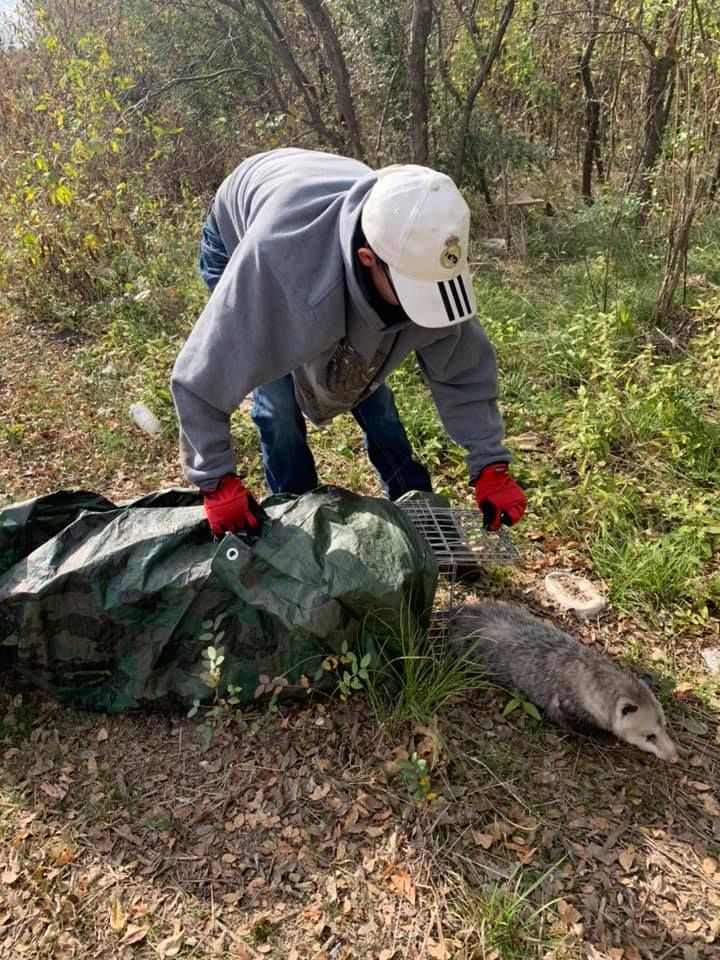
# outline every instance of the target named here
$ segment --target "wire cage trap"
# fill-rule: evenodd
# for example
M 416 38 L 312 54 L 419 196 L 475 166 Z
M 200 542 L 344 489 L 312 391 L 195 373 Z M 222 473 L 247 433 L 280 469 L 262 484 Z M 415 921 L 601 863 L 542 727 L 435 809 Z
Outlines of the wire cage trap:
M 435 646 L 446 643 L 448 627 L 456 601 L 455 588 L 462 580 L 476 577 L 486 564 L 508 565 L 519 561 L 519 553 L 504 530 L 492 532 L 485 529 L 482 513 L 476 509 L 446 507 L 419 498 L 396 502 L 430 546 L 438 566 L 439 576 L 438 591 L 426 638 Z
M 484 564 L 511 564 L 517 562 L 520 555 L 504 530 L 492 533 L 484 528 L 482 513 L 476 509 L 440 507 L 420 498 L 397 503 L 428 543 L 435 557 L 440 572 L 453 579 L 473 571 L 479 572 Z

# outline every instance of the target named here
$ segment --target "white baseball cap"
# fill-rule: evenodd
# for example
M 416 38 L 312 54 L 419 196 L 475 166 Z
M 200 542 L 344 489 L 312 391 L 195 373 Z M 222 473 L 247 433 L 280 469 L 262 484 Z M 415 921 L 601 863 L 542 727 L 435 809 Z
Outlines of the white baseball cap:
M 470 212 L 468 206 L 450 177 L 425 166 L 411 164 L 390 166 L 377 171 L 377 181 L 368 194 L 361 213 L 361 225 L 369 247 L 387 264 L 395 291 L 402 307 L 413 322 L 431 328 L 450 326 L 474 317 L 476 313 L 476 302 L 467 261 L 469 238 Z

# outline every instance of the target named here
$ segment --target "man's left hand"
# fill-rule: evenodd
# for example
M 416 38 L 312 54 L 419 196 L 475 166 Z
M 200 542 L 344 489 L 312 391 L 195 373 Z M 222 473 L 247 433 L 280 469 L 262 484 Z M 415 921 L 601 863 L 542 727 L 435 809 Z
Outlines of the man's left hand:
M 527 500 L 523 490 L 510 474 L 507 463 L 493 463 L 484 467 L 474 484 L 478 506 L 483 513 L 486 528 L 492 531 L 497 531 L 502 523 L 511 526 L 518 522 L 525 512 Z

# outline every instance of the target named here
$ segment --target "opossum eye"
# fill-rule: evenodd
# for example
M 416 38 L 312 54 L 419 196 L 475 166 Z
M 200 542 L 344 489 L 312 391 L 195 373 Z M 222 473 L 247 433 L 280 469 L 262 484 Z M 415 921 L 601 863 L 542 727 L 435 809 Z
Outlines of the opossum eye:
M 656 742 L 657 738 L 655 734 L 650 734 L 646 736 L 646 740 L 653 743 Z
M 635 712 L 639 709 L 636 704 L 631 703 L 627 703 L 622 706 L 621 712 L 623 717 L 630 713 Z

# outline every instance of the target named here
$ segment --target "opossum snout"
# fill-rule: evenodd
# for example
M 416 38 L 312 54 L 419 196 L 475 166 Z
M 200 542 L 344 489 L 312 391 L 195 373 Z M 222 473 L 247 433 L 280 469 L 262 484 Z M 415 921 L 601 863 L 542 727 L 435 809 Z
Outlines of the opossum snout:
M 644 747 L 650 752 L 654 754 L 660 759 L 670 763 L 677 763 L 680 759 L 677 749 L 675 745 L 668 735 L 664 733 L 657 735 L 651 747 Z

